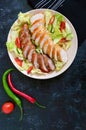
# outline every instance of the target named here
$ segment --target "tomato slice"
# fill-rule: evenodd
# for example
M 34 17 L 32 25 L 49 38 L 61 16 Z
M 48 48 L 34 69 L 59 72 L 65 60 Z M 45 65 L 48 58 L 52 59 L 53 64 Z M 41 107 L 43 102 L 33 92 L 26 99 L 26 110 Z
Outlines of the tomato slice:
M 60 30 L 62 30 L 60 31 L 65 30 L 66 26 L 64 21 L 62 21 L 60 25 Z
M 14 109 L 14 104 L 13 103 L 9 101 L 10 102 L 5 102 L 2 106 L 2 112 L 6 114 L 10 114 Z
M 20 40 L 18 36 L 15 41 L 16 46 L 19 48 L 21 48 Z
M 19 66 L 22 66 L 22 62 L 24 62 L 17 57 L 15 59 L 15 60 Z
M 28 74 L 32 71 L 33 67 L 34 66 L 30 66 L 28 70 L 27 71 Z

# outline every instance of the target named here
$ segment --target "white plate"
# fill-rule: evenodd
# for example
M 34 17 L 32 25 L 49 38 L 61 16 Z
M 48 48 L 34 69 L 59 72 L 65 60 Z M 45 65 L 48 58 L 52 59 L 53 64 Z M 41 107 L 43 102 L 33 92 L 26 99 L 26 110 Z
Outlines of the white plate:
M 20 71 L 19 67 L 15 61 L 13 56 L 12 53 L 11 54 L 8 50 L 8 54 L 11 60 L 14 65 L 20 72 L 29 77 L 36 79 L 49 79 L 57 76 L 61 74 L 68 69 L 74 60 L 75 57 L 77 52 L 78 45 L 78 41 L 76 32 L 71 22 L 62 14 L 63 15 L 65 19 L 68 23 L 74 36 L 72 40 L 72 44 L 70 48 L 69 48 L 67 52 L 68 56 L 68 61 L 61 70 L 57 72 L 57 71 L 52 72 L 47 74 L 42 75 L 38 74 L 27 74 L 27 72 L 25 71 Z M 34 10 L 33 10 L 26 12 L 27 14 L 30 13 L 32 14 L 40 12 L 44 12 L 46 9 L 36 9 Z M 10 31 L 11 31 L 10 29 L 8 36 L 7 41 L 10 41 Z M 60 13 L 58 12 L 53 10 L 47 9 L 49 10 L 53 12 L 54 13 Z

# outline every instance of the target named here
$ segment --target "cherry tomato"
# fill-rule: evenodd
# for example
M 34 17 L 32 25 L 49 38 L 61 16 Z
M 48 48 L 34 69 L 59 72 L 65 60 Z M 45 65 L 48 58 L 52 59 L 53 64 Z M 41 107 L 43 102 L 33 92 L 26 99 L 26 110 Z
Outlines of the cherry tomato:
M 21 48 L 20 41 L 21 40 L 17 37 L 15 41 L 16 46 L 19 48 Z
M 2 106 L 2 112 L 6 114 L 10 114 L 14 109 L 14 104 L 11 102 L 5 102 Z
M 19 66 L 22 66 L 22 62 L 24 62 L 17 57 L 15 59 L 15 60 Z

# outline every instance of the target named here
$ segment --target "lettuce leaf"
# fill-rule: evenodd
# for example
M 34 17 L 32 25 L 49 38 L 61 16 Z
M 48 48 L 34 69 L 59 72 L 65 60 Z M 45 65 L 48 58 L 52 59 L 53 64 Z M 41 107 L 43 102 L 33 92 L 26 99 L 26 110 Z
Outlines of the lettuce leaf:
M 16 47 L 15 42 L 6 42 L 6 44 L 7 48 L 10 52 L 15 51 Z
M 32 63 L 28 62 L 28 60 L 23 60 L 22 67 L 20 68 L 22 72 L 23 71 L 26 70 L 26 72 L 31 65 L 32 67 Z
M 64 20 L 64 18 L 62 14 L 58 13 L 57 14 L 56 12 L 55 17 L 57 20 L 57 22 L 60 22 Z
M 52 18 L 52 13 L 51 12 L 47 10 L 46 12 L 45 10 L 45 18 L 46 24 L 45 25 L 47 29 L 48 27 L 48 26 L 51 16 Z
M 73 34 L 72 33 L 68 33 L 66 37 L 67 40 L 71 40 L 73 38 Z
M 39 45 L 36 49 L 36 52 L 42 54 L 43 54 L 43 52 L 41 48 L 40 47 Z
M 63 62 L 57 61 L 55 64 L 56 67 L 56 71 L 60 71 L 62 68 L 64 64 Z
M 65 45 L 64 43 L 62 47 L 66 50 L 68 50 L 70 47 L 72 43 L 70 40 L 69 42 L 66 42 Z
M 28 22 L 26 23 L 30 24 L 30 16 L 31 15 L 27 14 L 20 12 L 18 15 L 18 19 L 21 24 L 25 22 Z
M 11 29 L 12 30 L 14 31 L 18 31 L 19 32 L 23 23 L 26 22 L 27 22 L 30 27 L 30 18 L 29 14 L 27 14 L 20 12 L 18 15 L 18 19 L 13 25 Z
M 6 42 L 6 45 L 9 52 L 12 52 L 16 55 L 15 56 L 20 58 L 23 59 L 23 57 L 22 50 L 16 47 L 15 42 L 13 41 L 9 42 Z

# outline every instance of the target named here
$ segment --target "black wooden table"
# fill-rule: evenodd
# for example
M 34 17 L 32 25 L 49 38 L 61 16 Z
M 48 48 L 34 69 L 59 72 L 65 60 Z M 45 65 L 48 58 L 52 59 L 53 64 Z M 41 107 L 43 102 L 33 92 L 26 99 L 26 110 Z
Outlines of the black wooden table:
M 24 112 L 23 120 L 19 121 L 20 112 L 18 107 L 16 106 L 15 105 L 15 109 L 12 114 L 8 115 L 4 115 L 4 114 L 0 112 L 0 126 L 0 130 L 86 130 L 86 8 L 85 4 L 81 3 L 81 1 L 75 0 L 76 1 L 71 0 L 70 1 L 58 9 L 58 11 L 59 11 L 69 18 L 69 19 L 73 24 L 78 34 L 79 46 L 78 50 L 77 55 L 73 63 L 67 71 L 61 75 L 57 77 L 47 80 L 38 80 L 32 79 L 23 75 L 17 69 L 13 75 L 13 82 L 18 89 L 26 93 L 35 96 L 38 101 L 47 106 L 47 108 L 45 109 L 41 109 L 36 106 L 29 103 L 25 100 L 21 98 L 22 100 Z M 6 44 L 7 36 L 10 28 L 13 23 L 17 18 L 17 16 L 20 11 L 24 12 L 28 11 L 32 9 L 29 5 L 26 0 L 0 0 L 0 110 L 1 112 L 1 108 L 2 104 L 6 101 L 9 101 L 10 99 L 6 94 L 3 89 L 2 82 L 2 75 L 6 69 L 10 68 L 14 68 L 14 67 L 9 58 L 7 53 Z

